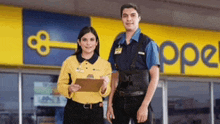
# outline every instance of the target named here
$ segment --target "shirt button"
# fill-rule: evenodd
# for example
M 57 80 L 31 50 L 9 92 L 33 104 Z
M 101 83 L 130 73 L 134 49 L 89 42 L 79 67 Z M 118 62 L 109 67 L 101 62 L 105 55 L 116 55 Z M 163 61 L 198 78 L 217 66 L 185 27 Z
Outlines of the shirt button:
M 87 66 L 86 69 L 88 69 Z

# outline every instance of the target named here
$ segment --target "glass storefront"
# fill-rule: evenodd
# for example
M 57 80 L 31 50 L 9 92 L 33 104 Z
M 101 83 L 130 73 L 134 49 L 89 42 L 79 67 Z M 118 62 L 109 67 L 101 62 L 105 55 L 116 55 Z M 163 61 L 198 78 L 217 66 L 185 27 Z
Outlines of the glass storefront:
M 211 115 L 210 108 L 211 104 L 210 99 L 211 99 L 210 90 L 210 83 L 206 82 L 192 82 L 172 81 L 168 81 L 168 114 L 169 124 L 211 124 Z
M 23 123 L 33 124 L 50 123 L 62 124 L 64 106 L 66 102 L 65 98 L 58 95 L 57 93 L 56 86 L 58 78 L 58 75 L 49 75 L 23 74 L 22 76 L 23 82 L 22 89 L 23 93 L 22 98 L 23 96 Z
M 19 103 L 18 86 L 18 74 L 14 73 L 0 73 L 0 123 L 3 124 L 18 124 L 19 122 Z
M 220 124 L 220 89 L 219 91 L 220 88 L 220 84 L 218 83 L 214 83 L 214 124 Z
M 162 86 L 161 88 L 159 83 L 159 86 L 156 91 L 152 100 L 151 104 L 153 111 L 153 120 L 154 124 L 162 124 L 163 122 L 163 112 L 162 97 Z
M 52 71 L 46 72 L 48 71 L 35 73 L 30 70 L 27 72 L 22 72 L 20 73 L 15 71 L 9 72 L 0 72 L 0 124 L 19 124 L 19 117 L 22 117 L 22 124 L 41 124 L 45 123 L 56 124 L 61 124 L 63 119 L 63 115 L 64 107 L 66 103 L 66 98 L 60 96 L 56 89 L 57 82 L 59 73 L 53 73 Z M 201 79 L 195 80 L 187 79 L 181 80 L 183 79 L 174 78 L 176 79 L 161 79 L 152 101 L 153 115 L 154 124 L 216 124 L 220 123 L 220 83 L 215 80 L 214 83 L 206 79 L 208 81 L 201 81 Z M 21 92 L 22 108 L 19 112 L 19 88 L 21 82 Z M 105 103 L 104 107 L 105 115 L 107 107 L 107 102 L 108 98 L 106 98 L 104 102 Z M 22 116 L 18 116 L 20 111 Z M 105 123 L 109 124 L 105 118 Z M 106 115 L 103 116 L 106 118 Z

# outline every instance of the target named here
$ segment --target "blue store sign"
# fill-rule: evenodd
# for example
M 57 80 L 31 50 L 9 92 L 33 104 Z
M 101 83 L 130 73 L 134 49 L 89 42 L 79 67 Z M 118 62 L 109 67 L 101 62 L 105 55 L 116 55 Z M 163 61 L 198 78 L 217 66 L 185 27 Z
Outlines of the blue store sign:
M 24 64 L 55 66 L 61 66 L 63 61 L 69 56 L 72 55 L 77 47 L 76 42 L 77 44 L 77 38 L 80 30 L 85 26 L 89 26 L 91 25 L 90 18 L 86 17 L 67 15 L 48 12 L 44 12 L 24 9 L 23 12 L 23 44 Z

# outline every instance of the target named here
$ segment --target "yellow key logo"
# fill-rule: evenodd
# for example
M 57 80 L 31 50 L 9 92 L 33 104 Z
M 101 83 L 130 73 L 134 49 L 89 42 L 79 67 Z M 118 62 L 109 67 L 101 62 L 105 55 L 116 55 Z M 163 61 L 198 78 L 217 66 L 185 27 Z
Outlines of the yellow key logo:
M 33 35 L 29 37 L 27 43 L 30 48 L 33 49 L 37 50 L 38 53 L 43 56 L 47 56 L 50 52 L 50 49 L 51 47 L 56 48 L 60 48 L 71 49 L 76 50 L 77 48 L 77 43 L 71 43 L 55 41 L 50 41 L 50 37 L 48 33 L 46 31 L 42 30 L 38 32 L 36 36 Z M 43 37 L 45 38 L 42 38 Z

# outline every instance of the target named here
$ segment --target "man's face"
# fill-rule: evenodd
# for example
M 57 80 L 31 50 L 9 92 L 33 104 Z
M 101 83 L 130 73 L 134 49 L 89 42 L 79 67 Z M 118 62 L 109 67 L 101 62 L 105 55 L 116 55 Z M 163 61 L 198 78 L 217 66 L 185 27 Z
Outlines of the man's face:
M 127 32 L 128 31 L 136 31 L 138 29 L 140 20 L 141 19 L 137 12 L 134 8 L 125 8 L 122 13 L 122 21 L 124 26 Z

